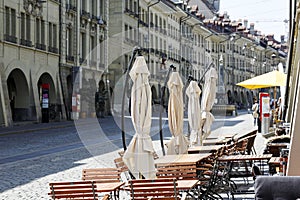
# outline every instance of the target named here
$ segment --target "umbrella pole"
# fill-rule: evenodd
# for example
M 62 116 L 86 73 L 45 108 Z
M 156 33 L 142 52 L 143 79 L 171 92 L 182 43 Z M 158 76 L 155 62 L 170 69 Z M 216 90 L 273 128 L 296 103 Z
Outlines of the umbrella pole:
M 165 152 L 163 140 L 162 121 L 162 113 L 164 108 L 163 105 L 164 101 L 163 103 L 165 91 L 168 79 L 172 70 L 174 71 L 176 70 L 175 66 L 171 65 L 170 65 L 166 78 L 164 84 L 161 96 L 160 102 L 160 106 L 159 121 L 160 138 L 161 146 L 163 155 L 165 155 Z
M 123 92 L 122 98 L 121 119 L 121 126 L 122 136 L 123 148 L 126 152 L 127 147 L 126 146 L 125 127 L 125 116 L 124 118 L 125 112 L 125 98 L 128 85 L 129 73 L 131 68 L 133 64 L 134 57 L 136 56 L 137 52 L 141 50 L 141 48 L 139 47 L 135 47 L 133 50 L 130 61 L 127 68 L 124 69 L 125 76 L 125 80 Z

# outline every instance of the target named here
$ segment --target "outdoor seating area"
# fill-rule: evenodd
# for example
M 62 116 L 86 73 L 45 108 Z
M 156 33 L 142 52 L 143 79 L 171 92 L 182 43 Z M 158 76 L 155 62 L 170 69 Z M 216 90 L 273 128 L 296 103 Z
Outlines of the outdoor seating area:
M 146 178 L 141 173 L 139 177 L 134 177 L 130 170 L 123 160 L 126 151 L 119 151 L 119 157 L 114 159 L 115 167 L 107 168 L 100 168 L 82 169 L 82 179 L 75 182 L 58 182 L 49 184 L 50 188 L 49 196 L 53 199 L 65 199 L 78 197 L 78 199 L 107 199 L 105 198 L 114 199 L 225 199 L 234 198 L 235 194 L 248 193 L 255 193 L 254 189 L 250 190 L 245 188 L 253 187 L 253 184 L 249 184 L 249 180 L 253 180 L 255 175 L 252 170 L 253 165 L 257 165 L 261 173 L 265 176 L 268 172 L 268 165 L 276 163 L 277 159 L 271 154 L 256 155 L 253 144 L 257 131 L 253 131 L 243 134 L 231 134 L 236 137 L 226 138 L 226 143 L 216 145 L 194 146 L 188 147 L 188 153 L 159 156 L 156 153 L 152 154 L 155 166 L 155 178 Z M 236 178 L 242 178 L 244 183 L 238 182 Z M 207 139 L 211 141 L 216 139 Z

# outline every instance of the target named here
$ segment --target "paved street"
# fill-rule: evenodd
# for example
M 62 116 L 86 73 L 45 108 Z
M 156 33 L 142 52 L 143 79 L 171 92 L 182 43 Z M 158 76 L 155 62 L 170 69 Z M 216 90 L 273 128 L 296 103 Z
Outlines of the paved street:
M 21 199 L 49 199 L 47 194 L 49 191 L 48 183 L 55 181 L 75 181 L 81 179 L 81 172 L 83 168 L 100 167 L 107 167 L 114 166 L 113 159 L 118 156 L 117 152 L 122 149 L 121 132 L 119 128 L 120 120 L 118 117 L 106 117 L 99 120 L 93 119 L 80 120 L 73 122 L 66 122 L 43 124 L 22 125 L 12 128 L 6 128 L 0 129 L 0 169 L 1 173 L 0 186 L 0 199 L 10 200 Z M 229 132 L 241 133 L 255 128 L 252 123 L 252 116 L 244 111 L 237 116 L 229 117 L 216 117 L 213 127 L 213 134 L 220 136 Z M 154 118 L 152 124 L 152 130 L 151 134 L 153 139 L 155 148 L 159 156 L 162 155 L 159 138 L 158 129 L 158 119 Z M 128 144 L 134 132 L 129 118 L 126 118 L 126 136 Z M 262 150 L 264 141 L 259 134 L 256 143 L 256 149 L 258 152 Z M 165 123 L 163 132 L 166 140 L 171 136 Z M 185 133 L 187 133 L 187 121 L 185 124 Z

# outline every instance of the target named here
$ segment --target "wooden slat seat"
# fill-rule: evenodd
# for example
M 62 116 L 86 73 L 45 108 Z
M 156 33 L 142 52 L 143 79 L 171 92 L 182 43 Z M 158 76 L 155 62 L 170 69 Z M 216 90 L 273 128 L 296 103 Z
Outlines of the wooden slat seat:
M 88 200 L 98 200 L 98 195 L 96 192 L 97 189 L 94 181 L 80 181 L 76 182 L 63 182 L 49 183 L 50 189 L 51 192 L 47 194 L 54 200 L 59 199 L 64 199 L 81 200 L 83 199 Z
M 176 179 L 158 179 L 152 180 L 146 179 L 143 179 L 139 180 L 131 180 L 129 181 L 129 185 L 130 195 L 131 199 L 144 200 L 154 199 L 169 200 L 180 199 L 179 193 L 176 188 L 178 185 L 176 181 Z
M 82 180 L 90 180 L 97 181 L 97 183 L 117 182 L 120 182 L 120 176 L 121 170 L 117 168 L 94 168 L 90 169 L 83 169 L 82 172 Z

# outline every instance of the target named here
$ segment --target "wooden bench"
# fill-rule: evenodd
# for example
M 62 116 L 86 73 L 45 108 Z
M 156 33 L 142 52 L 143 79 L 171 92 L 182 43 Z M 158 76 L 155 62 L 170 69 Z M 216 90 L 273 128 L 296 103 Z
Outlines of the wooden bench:
M 121 170 L 118 168 L 94 168 L 90 169 L 83 169 L 82 172 L 82 180 L 90 180 L 97 181 L 97 183 L 117 182 L 120 182 L 120 178 Z
M 49 183 L 50 188 L 51 192 L 47 194 L 54 200 L 59 199 L 68 199 L 77 200 L 81 199 L 90 200 L 98 200 L 98 197 L 96 185 L 94 181 L 79 181 L 77 182 L 63 182 Z
M 132 199 L 143 200 L 156 199 L 167 200 L 171 200 L 180 199 L 179 191 L 177 189 L 178 184 L 176 180 L 177 179 L 158 179 L 152 180 L 146 179 L 143 179 L 139 180 L 130 180 L 129 182 L 130 198 Z
M 210 111 L 214 114 L 223 115 L 229 115 L 233 116 L 234 114 L 237 115 L 236 106 L 234 105 L 215 105 L 212 107 L 212 111 Z

